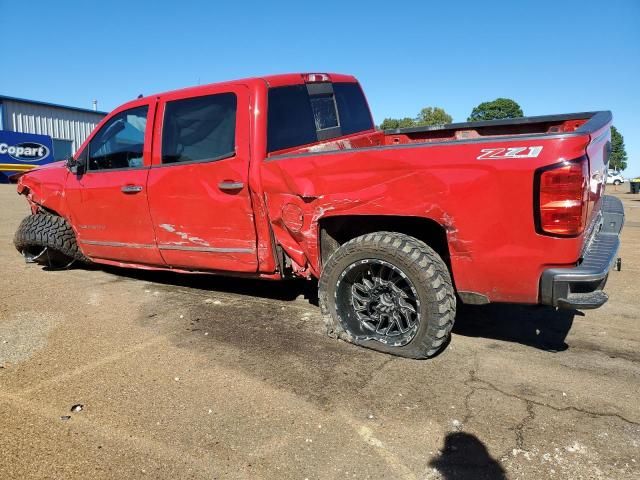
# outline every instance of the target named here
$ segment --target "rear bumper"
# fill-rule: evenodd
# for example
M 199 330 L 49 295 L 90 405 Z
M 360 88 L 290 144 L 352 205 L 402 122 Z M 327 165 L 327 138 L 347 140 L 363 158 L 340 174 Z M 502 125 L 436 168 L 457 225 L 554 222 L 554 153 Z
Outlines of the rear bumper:
M 544 271 L 541 277 L 540 286 L 540 295 L 542 304 L 563 308 L 588 309 L 598 308 L 608 300 L 608 296 L 603 291 L 609 272 L 616 262 L 620 243 L 619 236 L 624 223 L 624 210 L 620 200 L 612 196 L 604 196 L 602 200 L 601 213 L 601 223 L 584 253 L 580 264 L 571 268 L 551 268 Z

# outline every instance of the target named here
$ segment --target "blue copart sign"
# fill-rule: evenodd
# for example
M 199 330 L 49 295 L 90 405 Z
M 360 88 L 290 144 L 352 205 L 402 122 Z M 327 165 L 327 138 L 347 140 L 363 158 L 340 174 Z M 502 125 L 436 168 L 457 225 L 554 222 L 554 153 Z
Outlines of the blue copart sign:
M 10 175 L 16 172 L 22 172 L 30 170 L 38 166 L 52 162 L 54 158 L 53 146 L 51 137 L 45 135 L 31 134 L 0 130 L 0 183 L 6 182 L 6 176 Z

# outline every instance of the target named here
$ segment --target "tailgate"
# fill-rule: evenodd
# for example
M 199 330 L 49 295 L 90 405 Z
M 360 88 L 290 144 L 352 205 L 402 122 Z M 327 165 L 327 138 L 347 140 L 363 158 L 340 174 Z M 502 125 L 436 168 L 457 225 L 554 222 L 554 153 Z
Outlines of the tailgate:
M 594 227 L 594 222 L 598 221 L 606 185 L 606 179 L 611 146 L 610 121 L 603 126 L 591 134 L 591 140 L 586 149 L 589 165 L 589 193 L 587 211 L 587 220 L 586 225 L 590 228 Z

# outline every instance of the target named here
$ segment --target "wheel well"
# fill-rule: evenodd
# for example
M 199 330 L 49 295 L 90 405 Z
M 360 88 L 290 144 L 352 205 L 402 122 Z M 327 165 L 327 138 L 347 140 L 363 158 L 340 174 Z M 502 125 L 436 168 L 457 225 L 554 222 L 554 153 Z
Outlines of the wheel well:
M 450 269 L 450 259 L 446 232 L 443 226 L 433 220 L 419 217 L 381 216 L 338 216 L 321 219 L 319 224 L 320 232 L 320 241 L 321 259 L 323 264 L 341 245 L 352 239 L 365 234 L 380 231 L 387 231 L 403 233 L 423 241 L 438 253 Z
M 55 216 L 61 216 L 60 214 L 53 210 L 43 206 L 44 205 L 36 204 L 39 210 L 45 213 Z
M 49 208 L 42 205 L 42 204 L 35 200 L 29 195 L 32 191 L 28 186 L 24 186 L 24 188 L 18 194 L 24 196 L 27 200 L 33 211 L 40 211 L 56 216 L 62 216 L 57 212 Z

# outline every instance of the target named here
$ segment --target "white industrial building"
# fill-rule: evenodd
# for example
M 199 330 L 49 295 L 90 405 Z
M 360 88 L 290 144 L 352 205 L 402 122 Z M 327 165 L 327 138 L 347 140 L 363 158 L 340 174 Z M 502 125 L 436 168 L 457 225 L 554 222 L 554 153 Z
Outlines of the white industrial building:
M 15 132 L 45 135 L 52 137 L 55 160 L 63 159 L 74 153 L 82 144 L 106 113 L 94 110 L 60 105 L 39 101 L 30 100 L 0 95 L 0 130 Z

